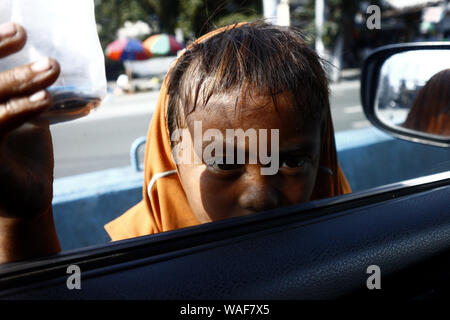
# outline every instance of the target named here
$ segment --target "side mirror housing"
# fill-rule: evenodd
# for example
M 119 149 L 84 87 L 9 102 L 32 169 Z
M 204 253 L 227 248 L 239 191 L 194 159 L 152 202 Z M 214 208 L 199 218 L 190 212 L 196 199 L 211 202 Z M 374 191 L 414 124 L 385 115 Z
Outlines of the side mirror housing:
M 410 43 L 386 46 L 378 48 L 369 55 L 364 62 L 361 81 L 361 99 L 364 111 L 368 119 L 374 126 L 399 138 L 421 143 L 443 147 L 450 147 L 450 42 L 429 42 L 425 43 Z

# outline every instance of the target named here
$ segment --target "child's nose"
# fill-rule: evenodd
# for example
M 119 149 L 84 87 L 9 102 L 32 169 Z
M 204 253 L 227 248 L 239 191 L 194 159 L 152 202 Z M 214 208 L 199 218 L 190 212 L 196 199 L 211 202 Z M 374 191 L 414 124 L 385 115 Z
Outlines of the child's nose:
M 252 170 L 252 172 L 246 171 L 246 186 L 239 198 L 239 204 L 241 208 L 252 211 L 263 211 L 273 209 L 279 207 L 281 198 L 279 192 L 273 187 L 271 176 L 267 176 L 261 175 L 259 168 L 256 170 Z

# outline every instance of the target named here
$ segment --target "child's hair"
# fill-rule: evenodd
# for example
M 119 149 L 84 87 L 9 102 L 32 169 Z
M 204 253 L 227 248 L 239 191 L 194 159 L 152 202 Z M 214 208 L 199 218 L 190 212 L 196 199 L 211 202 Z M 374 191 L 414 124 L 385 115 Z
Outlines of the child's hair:
M 236 89 L 240 92 L 250 85 L 252 92 L 261 95 L 270 95 L 275 103 L 276 94 L 285 93 L 290 94 L 293 105 L 301 110 L 305 120 L 310 122 L 311 116 L 318 121 L 322 121 L 326 112 L 329 108 L 329 102 L 328 81 L 319 57 L 306 43 L 301 32 L 297 28 L 277 26 L 262 22 L 255 22 L 234 26 L 188 48 L 175 65 L 168 76 L 168 91 L 169 95 L 168 110 L 168 125 L 170 134 L 177 128 L 186 128 L 185 118 L 199 107 L 204 107 L 213 94 L 222 94 Z M 239 97 L 235 97 L 237 106 Z
M 447 135 L 450 131 L 450 125 L 449 121 L 450 117 L 450 68 L 441 71 L 432 76 L 418 93 L 416 97 L 413 105 L 409 113 L 405 122 L 403 123 L 403 127 L 428 133 L 440 135 Z

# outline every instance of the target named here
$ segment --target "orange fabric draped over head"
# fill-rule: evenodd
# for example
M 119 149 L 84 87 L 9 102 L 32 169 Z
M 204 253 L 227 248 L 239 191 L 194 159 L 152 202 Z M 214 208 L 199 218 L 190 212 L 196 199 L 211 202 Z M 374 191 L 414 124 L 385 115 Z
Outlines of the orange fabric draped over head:
M 113 241 L 173 230 L 200 224 L 190 207 L 177 173 L 177 169 L 172 157 L 172 153 L 167 112 L 169 95 L 168 97 L 167 76 L 161 89 L 156 108 L 151 121 L 148 133 L 145 154 L 143 193 L 143 200 L 122 215 L 106 225 L 105 228 Z M 312 196 L 312 200 L 341 195 L 352 191 L 337 161 L 333 127 L 329 107 L 322 134 L 322 140 L 320 166 L 331 170 L 331 173 L 321 169 L 316 180 L 316 186 Z M 194 45 L 230 28 L 236 28 L 246 23 L 242 23 L 218 29 L 203 36 L 196 41 Z

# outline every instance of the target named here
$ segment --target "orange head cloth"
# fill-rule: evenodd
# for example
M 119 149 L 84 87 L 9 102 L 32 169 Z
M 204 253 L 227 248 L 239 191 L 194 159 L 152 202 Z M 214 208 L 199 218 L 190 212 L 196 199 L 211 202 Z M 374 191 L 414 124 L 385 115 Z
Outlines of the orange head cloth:
M 148 133 L 145 154 L 145 164 L 143 190 L 143 200 L 122 215 L 106 225 L 105 228 L 113 241 L 173 230 L 200 224 L 191 209 L 176 171 L 176 166 L 173 160 L 167 117 L 168 98 L 167 77 L 161 89 L 156 108 L 151 121 Z M 326 198 L 351 192 L 349 185 L 337 162 L 333 127 L 329 110 L 324 128 L 323 127 L 320 166 L 328 170 L 320 170 L 316 182 L 316 187 L 312 199 Z M 237 24 L 218 29 L 207 34 L 198 39 L 196 43 L 201 42 L 227 29 L 238 27 L 243 24 Z

